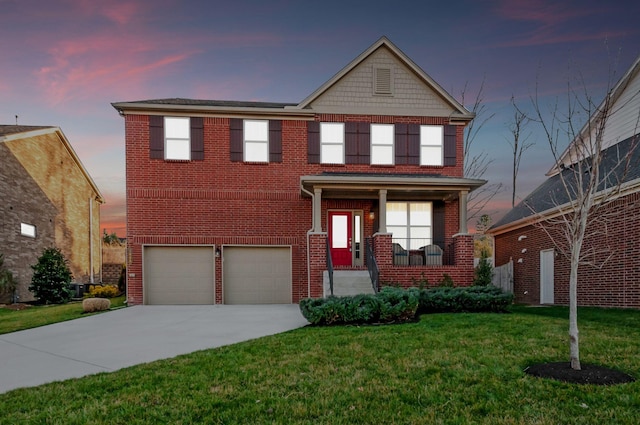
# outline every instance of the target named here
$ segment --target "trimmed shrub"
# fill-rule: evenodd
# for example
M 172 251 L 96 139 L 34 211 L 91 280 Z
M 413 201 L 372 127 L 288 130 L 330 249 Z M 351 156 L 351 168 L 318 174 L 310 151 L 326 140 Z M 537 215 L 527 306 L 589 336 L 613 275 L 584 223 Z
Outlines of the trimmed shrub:
M 39 258 L 37 263 L 31 266 L 34 272 L 32 278 L 31 284 L 28 288 L 41 303 L 48 304 L 52 303 L 56 304 L 68 302 L 71 298 L 72 292 L 69 287 L 72 279 L 72 274 L 68 266 L 67 261 L 61 251 L 57 248 L 47 248 Z
M 385 287 L 377 294 L 363 294 L 354 296 L 319 298 L 308 298 L 300 301 L 300 309 L 304 317 L 311 323 L 316 325 L 383 323 L 403 322 L 415 319 L 419 301 L 419 294 L 417 289 L 411 290 L 404 290 L 400 288 Z
M 506 311 L 513 301 L 513 294 L 503 292 L 500 288 L 491 285 L 487 286 L 457 287 L 456 288 L 440 287 L 422 290 L 420 293 L 420 305 L 418 311 L 419 314 L 448 312 L 502 312 Z
M 106 285 L 104 286 L 95 286 L 91 287 L 89 291 L 83 296 L 86 298 L 112 298 L 118 296 L 119 292 L 118 287 L 111 285 Z
M 88 313 L 109 310 L 111 305 L 110 300 L 103 298 L 85 298 L 82 304 L 84 313 Z
M 376 295 L 380 303 L 379 312 L 379 322 L 383 323 L 412 321 L 415 318 L 419 303 L 419 290 L 415 288 L 411 288 L 406 290 L 400 288 L 390 287 L 385 287 Z
M 312 325 L 333 325 L 377 323 L 401 323 L 414 320 L 417 315 L 428 313 L 461 312 L 505 312 L 513 301 L 513 294 L 504 292 L 499 288 L 492 286 L 474 286 L 472 287 L 438 287 L 426 289 L 413 288 L 405 289 L 394 287 L 384 287 L 378 294 L 367 294 L 352 296 L 320 298 L 309 298 L 301 300 L 299 305 L 302 314 Z

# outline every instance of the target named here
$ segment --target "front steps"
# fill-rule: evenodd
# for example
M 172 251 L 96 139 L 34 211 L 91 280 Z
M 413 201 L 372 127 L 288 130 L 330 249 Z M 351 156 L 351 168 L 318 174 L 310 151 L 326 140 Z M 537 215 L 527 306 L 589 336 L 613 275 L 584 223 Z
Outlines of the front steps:
M 334 270 L 333 277 L 333 296 L 346 296 L 362 294 L 373 294 L 374 292 L 369 274 L 367 270 Z M 329 282 L 328 271 L 323 271 L 324 296 L 325 298 L 331 295 Z

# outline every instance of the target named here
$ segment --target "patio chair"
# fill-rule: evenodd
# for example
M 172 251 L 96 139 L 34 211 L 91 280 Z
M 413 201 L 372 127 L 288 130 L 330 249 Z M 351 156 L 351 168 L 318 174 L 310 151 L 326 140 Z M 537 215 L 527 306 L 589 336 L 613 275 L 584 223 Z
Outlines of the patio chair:
M 392 243 L 393 255 L 393 265 L 409 265 L 409 255 L 407 251 L 401 245 L 397 243 Z
M 443 251 L 438 245 L 431 244 L 424 247 L 425 261 L 426 265 L 442 265 L 442 261 Z

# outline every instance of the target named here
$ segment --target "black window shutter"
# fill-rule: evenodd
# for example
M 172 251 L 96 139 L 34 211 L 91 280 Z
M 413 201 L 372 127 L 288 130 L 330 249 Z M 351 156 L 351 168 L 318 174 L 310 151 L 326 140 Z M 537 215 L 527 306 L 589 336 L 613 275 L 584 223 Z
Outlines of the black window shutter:
M 456 166 L 456 133 L 457 127 L 453 125 L 444 125 L 444 166 Z
M 420 125 L 416 124 L 408 124 L 407 129 L 407 164 L 412 165 L 420 165 Z
M 407 164 L 407 143 L 408 133 L 407 124 L 403 123 L 398 123 L 400 124 L 395 124 L 395 135 L 394 139 L 395 163 L 397 165 L 403 165 Z
M 282 162 L 282 120 L 269 120 L 269 162 Z
M 437 245 L 444 250 L 445 248 L 445 206 L 444 202 L 438 201 L 433 203 L 433 223 L 432 232 L 433 244 Z
M 153 116 L 149 116 L 149 130 L 150 152 L 150 159 L 164 159 L 164 117 L 152 115 Z
M 370 164 L 370 142 L 371 138 L 370 135 L 371 127 L 370 123 L 363 122 L 359 123 L 358 130 L 359 130 L 358 141 L 359 149 L 358 147 L 359 157 L 359 164 Z
M 370 160 L 370 123 L 366 122 L 345 122 L 345 162 L 348 164 L 369 164 Z
M 309 121 L 307 124 L 308 152 L 308 163 L 313 164 L 320 164 L 320 123 L 315 121 Z
M 243 120 L 236 118 L 230 118 L 230 160 L 233 162 L 243 162 Z
M 190 117 L 191 149 L 191 160 L 204 160 L 204 132 L 203 117 Z
M 354 122 L 345 122 L 345 164 L 355 164 L 359 163 L 358 150 L 358 123 Z

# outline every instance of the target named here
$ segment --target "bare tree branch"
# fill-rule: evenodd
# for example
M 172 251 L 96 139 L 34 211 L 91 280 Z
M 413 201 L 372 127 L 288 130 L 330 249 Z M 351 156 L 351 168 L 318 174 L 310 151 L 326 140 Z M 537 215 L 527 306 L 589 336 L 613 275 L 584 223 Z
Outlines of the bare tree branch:
M 495 115 L 495 113 L 489 113 L 484 102 L 484 87 L 485 82 L 484 78 L 475 96 L 471 110 L 476 116 L 465 129 L 464 144 L 464 176 L 468 178 L 479 179 L 483 178 L 493 161 L 486 151 L 475 152 L 474 148 L 477 135 L 487 122 L 491 120 Z M 495 196 L 503 190 L 503 184 L 499 182 L 497 183 L 489 183 L 470 193 L 467 201 L 468 211 L 467 215 L 469 221 L 479 217 L 486 206 Z M 468 87 L 466 83 L 461 93 L 461 102 L 464 106 L 467 97 Z
M 531 132 L 527 132 L 523 134 L 526 126 L 530 121 L 526 114 L 520 110 L 516 104 L 513 95 L 511 98 L 511 103 L 514 109 L 514 113 L 513 120 L 509 126 L 512 138 L 507 140 L 512 149 L 513 158 L 512 167 L 512 195 L 511 199 L 512 209 L 515 205 L 517 176 L 519 171 L 521 161 L 523 153 L 536 144 L 528 141 L 531 136 Z

